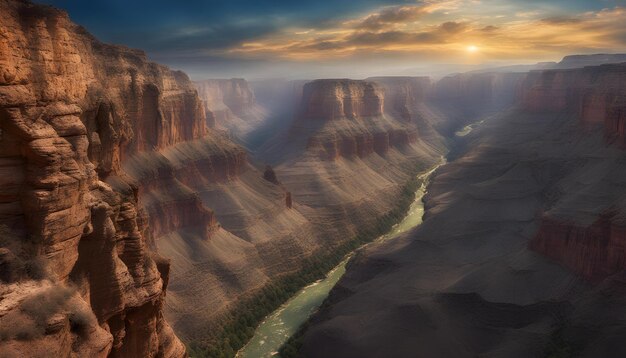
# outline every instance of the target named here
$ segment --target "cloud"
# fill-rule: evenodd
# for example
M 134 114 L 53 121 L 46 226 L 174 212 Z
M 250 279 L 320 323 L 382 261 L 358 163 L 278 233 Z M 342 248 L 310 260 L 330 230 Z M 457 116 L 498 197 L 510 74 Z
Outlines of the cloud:
M 459 22 L 449 21 L 444 23 L 439 26 L 439 30 L 444 33 L 451 34 L 455 34 L 459 33 L 463 31 L 467 28 L 467 24 L 461 23 Z
M 487 33 L 491 33 L 496 31 L 500 29 L 497 26 L 489 25 L 480 29 L 480 31 Z
M 458 0 L 453 3 L 432 1 L 413 6 L 384 7 L 360 17 L 337 22 L 329 26 L 308 28 L 297 36 L 292 35 L 298 30 L 292 30 L 289 35 L 272 35 L 260 38 L 251 46 L 234 47 L 227 51 L 231 56 L 252 57 L 293 61 L 315 61 L 344 58 L 360 59 L 367 54 L 399 58 L 409 56 L 436 61 L 451 61 L 524 60 L 555 60 L 570 53 L 616 52 L 623 48 L 626 37 L 626 25 L 623 20 L 626 13 L 622 7 L 577 13 L 556 14 L 554 9 L 543 11 L 532 9 L 522 18 L 514 10 L 507 16 L 490 16 L 511 9 L 512 3 L 505 2 L 502 7 L 494 7 L 492 2 L 469 0 Z M 481 51 L 469 55 L 466 50 L 469 45 L 477 46 Z M 476 7 L 472 11 L 466 10 L 472 6 Z M 492 12 L 485 15 L 485 8 Z
M 541 19 L 541 22 L 548 24 L 556 25 L 567 24 L 576 24 L 582 22 L 580 18 L 564 16 L 555 16 L 553 17 L 552 17 Z
M 373 30 L 379 30 L 389 26 L 389 25 L 402 23 L 413 22 L 428 13 L 429 8 L 425 6 L 394 6 L 384 8 L 379 12 L 368 15 L 363 19 L 358 21 L 354 24 L 354 28 L 358 29 Z

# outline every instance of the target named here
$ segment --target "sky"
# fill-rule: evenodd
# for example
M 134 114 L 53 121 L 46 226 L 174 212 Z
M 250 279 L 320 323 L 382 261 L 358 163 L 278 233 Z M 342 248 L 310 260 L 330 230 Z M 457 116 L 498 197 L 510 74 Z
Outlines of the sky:
M 143 49 L 152 60 L 186 71 L 193 79 L 241 77 L 252 79 L 277 77 L 288 78 L 351 77 L 358 78 L 379 75 L 417 75 L 463 71 L 486 67 L 556 61 L 568 54 L 626 53 L 626 0 L 331 0 L 149 0 L 45 0 L 39 1 L 68 11 L 72 19 L 85 27 L 102 41 Z

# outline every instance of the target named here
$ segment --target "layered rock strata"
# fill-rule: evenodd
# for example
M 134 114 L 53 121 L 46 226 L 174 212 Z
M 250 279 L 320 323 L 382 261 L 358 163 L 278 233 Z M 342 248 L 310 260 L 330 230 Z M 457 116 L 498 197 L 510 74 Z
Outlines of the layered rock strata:
M 1 286 L 0 325 L 2 332 L 0 351 L 15 356 L 185 356 L 185 349 L 163 318 L 163 306 L 169 274 L 169 262 L 149 250 L 145 231 L 149 230 L 138 199 L 138 187 L 128 180 L 121 164 L 134 153 L 161 148 L 205 135 L 206 127 L 200 102 L 190 81 L 185 75 L 147 61 L 140 51 L 100 43 L 80 27 L 72 23 L 63 11 L 26 2 L 2 0 L 0 4 L 0 166 L 3 173 L 0 177 L 0 224 L 2 228 L 2 266 L 10 270 Z
M 605 135 L 608 142 L 616 142 L 622 147 L 626 146 L 625 118 L 626 114 L 626 101 L 624 97 L 626 90 L 626 64 L 611 64 L 600 66 L 566 70 L 555 70 L 539 72 L 531 72 L 523 85 L 522 104 L 527 111 L 536 113 L 551 112 L 571 113 L 579 117 L 582 124 L 590 126 L 599 125 L 604 127 Z
M 530 74 L 520 93 L 521 110 L 506 112 L 488 119 L 467 137 L 468 150 L 455 161 L 437 172 L 425 201 L 425 221 L 420 227 L 399 240 L 369 247 L 352 262 L 345 276 L 331 293 L 328 305 L 314 320 L 304 337 L 303 356 L 322 357 L 331 354 L 346 357 L 404 356 L 411 355 L 459 357 L 482 355 L 493 357 L 531 357 L 572 350 L 580 357 L 618 357 L 626 354 L 620 344 L 624 330 L 624 271 L 624 192 L 626 163 L 618 145 L 607 145 L 606 140 L 619 135 L 605 133 L 606 117 L 613 100 L 625 96 L 620 90 L 620 64 L 568 71 L 551 71 Z
M 444 141 L 439 133 L 432 128 L 432 123 L 445 120 L 429 110 L 424 102 L 428 84 L 424 78 L 380 78 L 364 81 L 343 79 L 317 80 L 305 84 L 301 104 L 288 129 L 261 149 L 258 158 L 272 165 L 273 170 L 283 186 L 290 192 L 293 203 L 299 203 L 312 209 L 308 217 L 325 235 L 327 246 L 337 245 L 350 238 L 373 227 L 378 220 L 394 208 L 405 184 L 418 172 L 437 162 L 445 149 Z
M 386 106 L 394 112 L 384 115 L 386 93 L 384 88 L 375 82 L 351 80 L 317 80 L 304 85 L 303 95 L 298 117 L 291 127 L 290 135 L 297 137 L 302 136 L 307 137 L 307 150 L 318 154 L 321 159 L 334 161 L 340 158 L 364 158 L 374 153 L 383 156 L 392 148 L 402 149 L 416 143 L 419 135 L 416 123 L 412 122 L 409 108 L 413 108 L 420 99 L 408 97 L 404 100 L 414 102 L 401 108 L 399 96 L 393 96 L 393 105 Z

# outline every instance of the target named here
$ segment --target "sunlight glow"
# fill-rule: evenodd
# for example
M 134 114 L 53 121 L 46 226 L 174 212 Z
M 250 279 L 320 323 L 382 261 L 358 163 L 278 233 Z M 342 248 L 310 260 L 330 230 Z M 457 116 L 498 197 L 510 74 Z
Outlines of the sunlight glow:
M 478 51 L 478 47 L 474 45 L 469 45 L 471 46 L 468 46 L 466 50 L 470 53 L 474 53 Z

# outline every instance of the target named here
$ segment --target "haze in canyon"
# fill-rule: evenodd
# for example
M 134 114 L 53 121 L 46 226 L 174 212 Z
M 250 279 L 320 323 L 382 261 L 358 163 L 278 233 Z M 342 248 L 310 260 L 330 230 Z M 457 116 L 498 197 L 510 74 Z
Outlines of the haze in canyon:
M 481 357 L 626 357 L 626 53 L 626 4 L 619 0 L 591 1 L 444 0 L 234 1 L 48 1 L 0 0 L 0 357 Z

